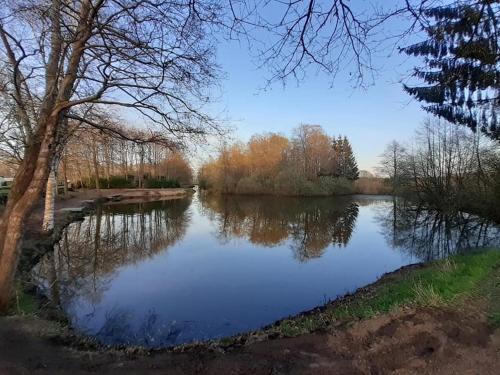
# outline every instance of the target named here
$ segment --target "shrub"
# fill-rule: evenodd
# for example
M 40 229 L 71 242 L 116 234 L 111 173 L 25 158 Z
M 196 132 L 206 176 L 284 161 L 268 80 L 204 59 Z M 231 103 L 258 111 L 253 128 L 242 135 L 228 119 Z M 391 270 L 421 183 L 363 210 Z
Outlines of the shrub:
M 203 190 L 207 190 L 213 187 L 212 186 L 212 185 L 208 179 L 204 178 L 200 178 L 198 182 L 198 184 L 199 188 Z
M 92 178 L 83 180 L 82 183 L 82 187 L 89 189 L 95 189 L 96 187 L 95 179 L 93 176 Z M 108 187 L 108 183 L 107 179 L 103 178 L 99 178 L 99 186 L 101 189 L 105 189 Z
M 274 182 L 274 191 L 276 194 L 291 195 L 299 195 L 302 186 L 304 182 L 304 180 L 301 176 L 290 169 L 286 169 L 278 173 Z
M 171 179 L 170 179 L 149 178 L 144 181 L 144 186 L 147 188 L 180 188 L 180 184 L 179 181 Z
M 352 194 L 354 190 L 354 185 L 353 181 L 343 177 L 336 177 L 324 176 L 326 177 L 321 177 L 317 180 L 318 190 L 325 195 L 345 195 Z
M 236 188 L 236 193 L 245 194 L 253 194 L 262 193 L 262 186 L 260 186 L 259 182 L 253 177 L 244 177 L 239 180 L 239 181 Z
M 134 179 L 130 179 L 126 177 L 122 176 L 111 176 L 109 180 L 109 188 L 132 188 L 136 187 L 136 185 L 134 181 Z
M 355 193 L 359 194 L 380 195 L 392 194 L 392 189 L 389 183 L 385 179 L 381 178 L 368 177 L 359 178 L 355 183 L 354 188 Z
M 264 178 L 260 178 L 256 176 L 252 177 L 244 177 L 240 179 L 237 185 L 235 192 L 241 194 L 272 194 L 275 190 L 274 181 L 269 179 Z

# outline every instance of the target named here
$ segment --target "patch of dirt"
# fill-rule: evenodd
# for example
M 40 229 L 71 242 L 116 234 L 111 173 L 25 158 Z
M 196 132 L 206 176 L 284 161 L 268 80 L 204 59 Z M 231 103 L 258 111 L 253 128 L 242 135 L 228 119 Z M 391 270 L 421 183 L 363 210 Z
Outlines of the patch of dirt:
M 473 311 L 460 311 L 444 309 L 426 309 L 420 308 L 403 310 L 356 323 L 350 327 L 323 333 L 312 333 L 293 338 L 285 338 L 251 343 L 223 353 L 200 348 L 181 353 L 166 351 L 156 351 L 141 354 L 134 351 L 121 350 L 91 351 L 79 350 L 57 343 L 59 326 L 55 323 L 35 318 L 8 317 L 0 318 L 0 375 L 31 374 L 206 374 L 211 375 L 232 374 L 236 375 L 285 374 L 477 374 L 497 374 L 500 367 L 500 331 L 491 331 L 483 314 Z

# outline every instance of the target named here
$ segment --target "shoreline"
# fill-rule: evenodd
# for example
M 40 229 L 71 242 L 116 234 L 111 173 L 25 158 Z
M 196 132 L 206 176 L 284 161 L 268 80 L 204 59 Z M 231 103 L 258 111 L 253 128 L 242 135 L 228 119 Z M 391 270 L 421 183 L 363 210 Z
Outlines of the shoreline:
M 53 230 L 49 232 L 44 232 L 41 226 L 43 211 L 43 202 L 35 209 L 26 226 L 30 229 L 23 234 L 22 247 L 16 279 L 22 284 L 21 291 L 36 299 L 40 299 L 47 303 L 46 298 L 37 293 L 35 286 L 31 285 L 29 278 L 31 270 L 45 254 L 53 250 L 54 246 L 60 240 L 65 228 L 72 223 L 83 220 L 85 216 L 93 212 L 98 204 L 135 203 L 159 200 L 182 199 L 192 192 L 192 189 L 178 188 L 180 189 L 108 189 L 79 191 L 56 201 L 55 217 Z
M 432 279 L 463 265 L 474 264 L 474 259 L 480 259 L 495 251 L 456 256 L 449 260 L 412 264 L 384 274 L 376 281 L 325 304 L 279 320 L 257 330 L 219 339 L 188 343 L 169 347 L 152 348 L 130 345 L 110 346 L 99 343 L 96 339 L 79 332 L 72 328 L 63 312 L 44 297 L 36 294 L 34 288 L 27 292 L 36 299 L 37 311 L 25 314 L 20 310 L 16 314 L 0 318 L 0 373 L 7 358 L 2 356 L 2 348 L 9 347 L 12 335 L 19 343 L 19 362 L 15 366 L 24 368 L 29 352 L 25 352 L 25 345 L 41 342 L 53 364 L 47 365 L 43 362 L 48 374 L 58 373 L 53 366 L 68 366 L 57 361 L 61 360 L 70 361 L 76 357 L 76 368 L 86 368 L 89 357 L 97 373 L 120 373 L 124 370 L 133 368 L 132 373 L 143 373 L 146 368 L 180 368 L 180 373 L 196 373 L 192 363 L 202 363 L 202 367 L 211 368 L 213 361 L 234 362 L 240 369 L 247 364 L 246 354 L 263 346 L 275 357 L 272 363 L 286 361 L 286 351 L 295 341 L 300 347 L 310 340 L 321 342 L 326 337 L 333 341 L 361 327 L 383 321 L 390 325 L 426 314 L 433 319 L 441 320 L 442 311 L 446 311 L 445 317 L 454 316 L 457 326 L 461 326 L 464 319 L 468 319 L 469 313 L 462 314 L 464 307 L 450 304 L 444 300 L 428 308 L 429 300 L 424 304 L 415 302 L 412 296 L 393 301 L 381 307 L 377 305 L 377 298 L 398 295 L 397 287 L 402 285 L 413 293 L 416 280 L 428 280 L 431 289 L 422 291 L 425 298 L 433 298 Z M 54 231 L 42 241 L 34 236 L 31 245 L 24 244 L 23 248 L 33 252 L 19 276 L 28 276 L 34 261 L 52 249 L 66 226 L 90 213 L 100 203 L 112 203 L 118 198 L 109 195 L 97 197 L 91 202 L 83 197 L 79 198 L 80 203 L 84 202 L 84 209 L 78 211 L 64 210 L 58 212 Z M 500 330 L 491 331 L 484 312 L 470 319 L 470 325 L 478 324 L 484 332 L 482 340 Z M 370 333 L 374 340 L 389 340 L 377 331 Z M 499 273 L 500 263 L 495 254 L 493 272 Z M 139 198 L 125 195 L 119 201 L 125 203 Z M 70 207 L 69 203 L 74 197 L 58 204 L 58 208 Z M 172 199 L 182 198 L 184 194 L 165 194 Z M 369 351 L 351 348 L 360 355 L 368 355 Z M 454 293 L 460 296 L 465 291 L 458 288 Z M 453 285 L 453 279 L 445 281 L 447 286 Z M 254 374 L 250 370 L 241 374 Z M 255 360 L 261 361 L 261 353 Z M 123 364 L 114 367 L 116 361 Z M 343 344 L 349 346 L 350 339 Z M 276 347 L 281 348 L 278 353 Z
M 287 322 L 294 321 L 320 314 L 329 309 L 341 308 L 358 300 L 370 295 L 380 286 L 394 281 L 412 271 L 427 268 L 434 262 L 420 262 L 404 266 L 396 270 L 382 274 L 377 280 L 326 303 L 290 316 L 286 316 L 258 329 L 222 338 L 191 342 L 177 345 L 160 347 L 147 347 L 132 345 L 110 346 L 99 342 L 94 337 L 83 334 L 69 326 L 68 318 L 59 308 L 52 305 L 46 296 L 40 294 L 34 286 L 23 290 L 31 297 L 35 299 L 42 315 L 38 318 L 65 324 L 64 331 L 60 338 L 68 345 L 77 348 L 84 348 L 97 351 L 116 350 L 128 350 L 145 353 L 162 352 L 182 352 L 203 349 L 222 351 L 232 347 L 240 347 L 249 343 L 288 337 L 275 330 Z M 163 190 L 153 189 L 104 189 L 100 191 L 88 191 L 66 200 L 59 201 L 54 229 L 51 233 L 47 234 L 40 231 L 28 237 L 23 243 L 23 249 L 18 274 L 23 282 L 30 283 L 27 279 L 32 268 L 48 252 L 53 251 L 53 247 L 60 239 L 65 228 L 72 223 L 83 219 L 88 214 L 93 212 L 98 204 L 116 204 L 145 202 L 154 200 L 173 199 L 181 199 L 187 195 L 189 189 L 168 189 Z M 352 197 L 363 198 L 364 194 L 351 194 Z M 346 324 L 351 318 L 339 323 L 339 325 Z M 380 196 L 387 199 L 393 196 Z M 75 207 L 70 207 L 76 203 L 80 204 Z M 71 336 L 69 342 L 65 337 Z
M 46 296 L 39 293 L 35 286 L 27 288 L 24 292 L 34 299 L 39 308 L 39 319 L 62 324 L 63 331 L 58 339 L 70 347 L 101 352 L 123 350 L 142 353 L 165 352 L 178 352 L 208 350 L 223 351 L 228 348 L 244 346 L 248 343 L 283 337 L 273 332 L 274 328 L 286 321 L 312 315 L 331 306 L 340 306 L 367 293 L 393 275 L 412 269 L 424 267 L 423 263 L 408 265 L 382 275 L 374 282 L 324 304 L 291 316 L 284 317 L 258 329 L 218 339 L 191 342 L 177 345 L 161 347 L 145 347 L 133 345 L 109 346 L 101 343 L 93 337 L 77 331 L 70 326 L 67 316 L 57 307 L 52 305 Z M 191 189 L 168 189 L 163 190 L 153 189 L 102 189 L 98 191 L 94 189 L 81 192 L 67 199 L 61 199 L 56 204 L 56 220 L 52 233 L 34 232 L 23 241 L 23 249 L 18 274 L 23 281 L 28 283 L 29 274 L 32 269 L 46 253 L 50 252 L 60 239 L 65 228 L 72 223 L 82 220 L 87 215 L 93 212 L 98 204 L 121 204 L 142 202 L 167 199 L 180 199 L 186 196 Z M 365 194 L 352 194 L 348 196 L 362 198 Z M 380 196 L 388 199 L 392 196 Z M 300 198 L 315 198 L 312 196 Z
M 93 373 L 100 374 L 142 374 L 157 373 L 160 369 L 178 374 L 214 374 L 236 373 L 246 375 L 275 373 L 278 368 L 284 374 L 316 374 L 318 370 L 339 374 L 408 373 L 452 374 L 466 370 L 472 373 L 494 374 L 500 363 L 500 325 L 489 320 L 489 303 L 498 299 L 498 283 L 500 279 L 500 254 L 498 250 L 458 256 L 448 261 L 411 265 L 385 275 L 375 282 L 339 299 L 292 317 L 286 318 L 254 332 L 217 340 L 156 349 L 130 346 L 116 347 L 105 346 L 72 330 L 68 325 L 55 319 L 49 320 L 36 314 L 0 317 L 0 373 L 13 374 L 35 372 L 39 374 Z M 366 316 L 349 313 L 349 309 L 374 300 L 386 289 L 402 285 L 410 279 L 427 280 L 425 276 L 431 274 L 438 279 L 443 272 L 461 277 L 463 265 L 472 274 L 482 265 L 491 260 L 495 262 L 485 276 L 474 280 L 474 295 L 453 278 L 444 280 L 448 286 L 460 285 L 452 298 L 429 304 L 436 296 L 428 295 L 429 299 L 393 305 L 378 312 L 373 310 Z M 300 330 L 290 331 L 290 323 L 297 324 Z

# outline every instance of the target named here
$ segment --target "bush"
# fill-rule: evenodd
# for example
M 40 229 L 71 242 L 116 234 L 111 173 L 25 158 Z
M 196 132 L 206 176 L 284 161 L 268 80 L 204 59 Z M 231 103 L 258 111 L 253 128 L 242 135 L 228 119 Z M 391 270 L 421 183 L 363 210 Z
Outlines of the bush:
M 126 177 L 122 176 L 111 176 L 109 180 L 109 188 L 132 188 L 136 187 L 136 185 L 134 181 L 134 179 L 130 179 Z
M 285 169 L 287 170 L 280 171 L 276 177 L 274 184 L 274 192 L 279 195 L 299 195 L 302 187 L 304 183 L 304 178 L 290 169 Z
M 379 195 L 383 195 L 392 194 L 392 188 L 386 179 L 381 178 L 367 177 L 363 177 L 365 178 L 360 178 L 355 182 L 354 187 L 355 193 L 360 194 Z
M 211 188 L 212 188 L 212 184 L 210 182 L 207 178 L 200 178 L 198 182 L 198 185 L 201 190 L 207 190 Z
M 105 178 L 99 178 L 99 185 L 100 189 L 109 189 L 133 188 L 137 187 L 136 183 L 132 175 L 132 178 L 128 178 L 124 176 L 110 176 L 109 180 Z M 96 189 L 95 178 L 91 178 L 90 180 L 86 179 L 81 183 L 83 188 Z
M 171 179 L 167 179 L 149 178 L 144 181 L 144 186 L 147 188 L 180 188 L 180 184 L 179 181 Z
M 344 195 L 353 194 L 354 190 L 354 185 L 353 181 L 343 177 L 332 177 L 328 176 L 326 177 L 320 177 L 317 182 L 320 191 L 324 192 L 325 195 Z
M 95 178 L 91 177 L 93 178 L 83 180 L 82 183 L 82 187 L 89 189 L 95 189 L 96 187 Z M 99 187 L 102 189 L 106 189 L 108 186 L 108 180 L 104 178 L 99 178 Z
M 255 176 L 256 177 L 244 177 L 240 179 L 237 185 L 235 192 L 241 194 L 270 194 L 274 193 L 275 189 L 274 182 L 271 180 L 263 178 L 259 178 Z

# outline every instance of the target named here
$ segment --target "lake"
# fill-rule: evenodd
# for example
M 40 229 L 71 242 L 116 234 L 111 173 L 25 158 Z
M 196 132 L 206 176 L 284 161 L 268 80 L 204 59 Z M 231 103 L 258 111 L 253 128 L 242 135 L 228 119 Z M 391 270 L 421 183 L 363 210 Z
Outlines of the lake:
M 491 222 L 465 213 L 450 215 L 420 209 L 389 197 L 365 196 L 315 198 L 224 196 L 197 193 L 184 199 L 128 204 L 99 205 L 94 213 L 68 226 L 53 253 L 47 254 L 33 270 L 33 277 L 42 292 L 66 313 L 75 329 L 110 345 L 140 345 L 150 347 L 170 346 L 194 341 L 218 338 L 257 329 L 278 320 L 318 306 L 375 281 L 385 273 L 409 264 L 445 257 L 451 254 L 500 244 L 500 229 Z

